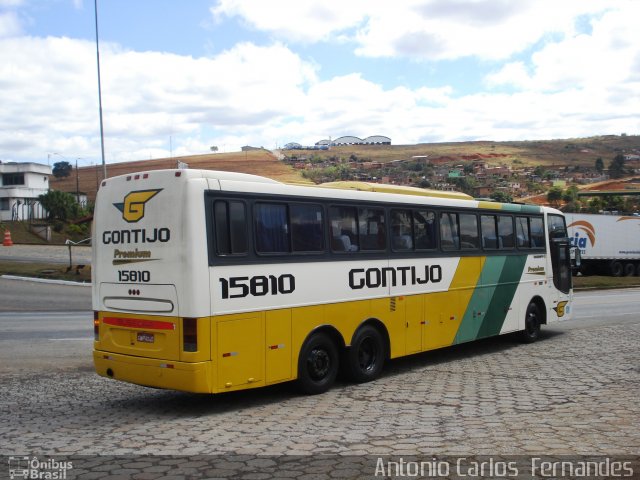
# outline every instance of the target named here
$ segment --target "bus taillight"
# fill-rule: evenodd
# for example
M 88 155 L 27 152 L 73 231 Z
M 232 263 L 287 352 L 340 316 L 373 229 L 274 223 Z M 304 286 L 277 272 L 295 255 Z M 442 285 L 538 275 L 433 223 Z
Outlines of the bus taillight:
M 94 339 L 95 341 L 99 341 L 99 328 L 100 322 L 99 317 L 99 313 L 98 311 L 94 311 Z
M 188 352 L 197 352 L 197 318 L 183 318 L 183 351 Z

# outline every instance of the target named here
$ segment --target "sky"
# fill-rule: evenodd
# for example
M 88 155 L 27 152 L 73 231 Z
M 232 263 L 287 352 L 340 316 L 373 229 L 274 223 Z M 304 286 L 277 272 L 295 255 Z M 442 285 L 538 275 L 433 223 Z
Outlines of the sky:
M 484 140 L 529 140 L 640 133 L 640 0 L 625 0 L 98 0 L 98 23 L 106 163 L 174 156 L 235 151 L 246 145 L 275 149 L 291 141 L 310 146 L 319 140 L 346 136 L 386 135 L 396 144 Z M 88 165 L 101 162 L 94 0 L 0 0 L 0 161 L 52 163 L 62 160 Z

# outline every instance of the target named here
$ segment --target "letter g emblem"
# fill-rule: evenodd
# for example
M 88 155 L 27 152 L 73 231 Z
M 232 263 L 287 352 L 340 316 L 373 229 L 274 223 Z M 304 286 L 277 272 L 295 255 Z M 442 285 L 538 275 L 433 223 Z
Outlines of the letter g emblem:
M 154 190 L 134 191 L 127 194 L 124 198 L 124 202 L 120 203 L 114 203 L 115 207 L 122 212 L 123 219 L 129 223 L 133 223 L 137 222 L 144 217 L 145 211 L 145 204 L 152 198 L 159 193 L 163 189 L 156 189 Z

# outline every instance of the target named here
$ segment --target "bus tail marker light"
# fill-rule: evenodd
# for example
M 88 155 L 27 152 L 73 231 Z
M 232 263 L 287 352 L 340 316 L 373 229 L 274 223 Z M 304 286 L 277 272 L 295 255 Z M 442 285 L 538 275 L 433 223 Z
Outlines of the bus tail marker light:
M 98 311 L 94 311 L 94 318 L 93 322 L 94 326 L 94 339 L 95 341 L 99 341 L 99 326 L 100 324 L 99 315 Z
M 278 345 L 273 345 L 269 346 L 269 349 L 272 350 L 282 349 L 286 347 L 285 346 L 284 344 L 276 344 Z
M 236 356 L 238 355 L 238 352 L 226 352 L 228 353 L 223 353 L 222 356 L 224 358 Z
M 197 318 L 183 318 L 183 352 L 195 352 L 198 350 L 197 325 Z
M 160 367 L 161 368 L 174 369 L 174 364 L 171 364 L 163 363 L 159 365 Z

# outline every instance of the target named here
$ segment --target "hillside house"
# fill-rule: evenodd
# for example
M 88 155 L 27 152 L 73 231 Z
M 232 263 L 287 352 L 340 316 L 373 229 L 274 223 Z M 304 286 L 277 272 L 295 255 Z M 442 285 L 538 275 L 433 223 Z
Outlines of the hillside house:
M 38 219 L 46 217 L 46 213 L 42 208 L 38 208 L 38 199 L 39 195 L 47 193 L 49 189 L 49 178 L 52 173 L 51 166 L 34 163 L 20 163 L 11 162 L 7 163 L 0 163 L 0 220 L 4 221 Z

